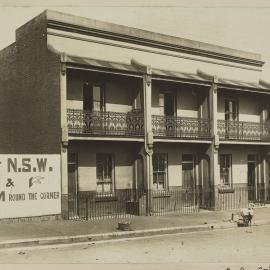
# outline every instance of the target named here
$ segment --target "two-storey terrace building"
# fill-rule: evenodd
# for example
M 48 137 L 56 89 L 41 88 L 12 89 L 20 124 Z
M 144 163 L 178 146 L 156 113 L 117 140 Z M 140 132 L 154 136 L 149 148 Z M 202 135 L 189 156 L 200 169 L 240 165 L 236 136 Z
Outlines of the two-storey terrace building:
M 49 180 L 59 182 L 61 205 L 56 210 L 31 214 L 20 212 L 17 216 L 61 215 L 66 218 L 86 218 L 125 215 L 156 215 L 174 212 L 185 213 L 197 211 L 201 208 L 216 210 L 238 208 L 246 205 L 250 202 L 268 202 L 270 197 L 269 181 L 270 143 L 270 85 L 260 79 L 263 63 L 260 55 L 195 41 L 47 10 L 17 30 L 15 42 L 0 52 L 1 129 L 0 152 L 6 155 L 52 155 L 59 158 L 59 166 L 54 167 L 59 171 L 59 176 Z M 8 168 L 23 175 L 26 161 L 20 166 L 12 159 L 7 161 Z M 59 198 L 50 191 L 46 198 L 50 201 Z M 41 180 L 37 186 L 42 187 L 45 181 Z M 39 168 L 32 165 L 34 173 Z M 5 178 L 3 186 L 8 184 Z M 5 218 L 14 217 L 6 214 Z

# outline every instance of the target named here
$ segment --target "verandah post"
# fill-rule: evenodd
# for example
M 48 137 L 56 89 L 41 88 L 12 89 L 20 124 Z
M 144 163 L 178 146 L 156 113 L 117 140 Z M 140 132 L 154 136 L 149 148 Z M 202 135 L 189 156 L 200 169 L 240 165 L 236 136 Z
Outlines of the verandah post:
M 144 92 L 144 109 L 145 137 L 144 144 L 146 159 L 146 181 L 147 185 L 146 186 L 147 190 L 146 207 L 146 213 L 147 215 L 151 215 L 152 202 L 152 194 L 153 172 L 152 164 L 153 146 L 153 134 L 152 130 L 151 103 L 151 94 L 152 90 L 151 83 L 151 68 L 147 67 L 146 71 L 146 75 L 145 73 L 143 78 Z
M 152 101 L 151 103 L 152 95 L 152 69 L 150 66 L 142 64 L 133 59 L 132 59 L 130 63 L 143 73 L 143 93 L 144 115 L 144 159 L 145 175 L 144 173 L 145 178 L 146 188 L 146 215 L 151 215 L 152 203 L 152 194 L 153 172 L 152 158 L 153 152 L 153 142 L 152 119 L 151 113 L 152 109 Z
M 61 145 L 61 210 L 62 216 L 65 220 L 69 217 L 68 212 L 69 211 L 68 206 L 68 150 L 68 137 L 67 120 L 67 116 L 66 101 L 67 97 L 66 88 L 67 81 L 66 74 L 66 63 L 65 54 L 62 54 L 61 57 L 60 81 L 60 85 L 61 107 L 61 128 L 62 132 Z

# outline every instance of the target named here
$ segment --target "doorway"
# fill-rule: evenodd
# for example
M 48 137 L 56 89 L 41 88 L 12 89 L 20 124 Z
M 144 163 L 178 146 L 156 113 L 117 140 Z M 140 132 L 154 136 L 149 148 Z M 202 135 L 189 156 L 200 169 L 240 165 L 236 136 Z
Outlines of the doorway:
M 253 202 L 256 201 L 257 197 L 257 156 L 255 155 L 248 155 L 248 170 L 247 174 L 248 178 L 248 200 L 249 202 Z
M 135 189 L 139 191 L 140 192 L 144 191 L 145 188 L 144 183 L 144 168 L 143 159 L 141 155 L 139 155 L 136 157 L 135 164 Z
M 78 206 L 77 198 L 78 190 L 78 171 L 77 158 L 77 154 L 75 153 L 68 153 L 68 200 L 69 216 L 72 217 L 76 217 L 78 213 L 77 214 Z
M 196 180 L 195 175 L 195 160 L 194 155 L 190 154 L 183 154 L 182 157 L 182 186 L 185 194 L 185 205 L 189 205 L 190 206 L 195 205 L 196 201 L 195 200 Z
M 105 91 L 103 86 L 99 84 L 94 84 L 87 82 L 85 82 L 83 88 L 83 122 L 84 132 L 87 133 L 102 134 L 104 131 L 106 127 L 106 115 L 102 112 L 105 112 Z
M 225 137 L 228 138 L 237 139 L 238 137 L 239 132 L 238 127 L 238 103 L 237 99 L 229 98 L 231 99 L 226 98 L 225 101 Z
M 174 136 L 175 134 L 177 125 L 176 120 L 174 116 L 176 115 L 176 98 L 174 93 L 173 92 L 165 91 L 167 92 L 163 92 L 159 93 L 159 105 L 160 115 L 164 116 L 165 130 L 165 136 Z
M 211 187 L 210 176 L 210 164 L 209 157 L 207 156 L 203 156 L 200 163 L 201 171 L 201 183 L 200 202 L 200 207 L 206 209 L 207 209 L 211 208 L 213 199 L 212 196 L 213 196 L 213 192 Z

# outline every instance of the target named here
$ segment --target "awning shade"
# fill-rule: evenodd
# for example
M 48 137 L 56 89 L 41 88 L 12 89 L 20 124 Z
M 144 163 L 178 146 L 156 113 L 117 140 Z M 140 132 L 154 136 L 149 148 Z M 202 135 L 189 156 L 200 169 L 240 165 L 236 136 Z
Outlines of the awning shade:
M 68 55 L 65 55 L 65 61 L 70 67 L 77 66 L 82 66 L 93 67 L 102 70 L 112 70 L 125 73 L 132 74 L 138 74 L 142 75 L 142 72 L 132 65 L 102 60 L 88 58 Z M 153 68 L 152 71 L 153 79 L 161 79 L 165 80 L 168 78 L 180 81 L 187 82 L 192 82 L 200 84 L 211 85 L 212 81 L 211 80 L 196 74 L 174 71 L 157 69 Z M 218 86 L 221 88 L 237 89 L 241 90 L 250 89 L 267 92 L 270 91 L 270 89 L 258 83 L 238 81 L 236 80 L 225 79 L 218 77 Z
M 192 80 L 206 82 L 210 83 L 210 81 L 206 80 L 198 75 L 189 73 L 180 72 L 164 70 L 157 69 L 153 69 L 152 74 L 153 72 L 154 76 L 168 77 L 173 78 L 177 78 L 187 80 Z
M 66 62 L 67 63 L 79 65 L 83 65 L 96 67 L 106 69 L 120 70 L 125 71 L 134 72 L 138 73 L 138 70 L 134 67 L 131 65 L 124 64 L 120 63 L 112 62 L 101 60 L 86 58 L 79 57 L 75 56 L 71 56 L 67 55 L 65 60 Z
M 227 87 L 238 88 L 245 88 L 256 89 L 261 90 L 270 91 L 270 89 L 267 88 L 258 83 L 249 82 L 245 82 L 241 81 L 233 80 L 218 78 L 218 85 Z
M 71 66 L 75 65 L 79 65 L 95 67 L 96 68 L 109 70 L 114 70 L 133 73 L 142 74 L 142 72 L 132 65 L 119 63 L 108 61 L 80 57 L 67 55 L 65 58 L 65 62 L 71 65 Z M 157 69 L 153 68 L 152 71 L 153 78 L 172 78 L 177 80 L 190 81 L 195 81 L 204 82 L 209 84 L 211 82 L 206 80 L 198 75 L 189 73 L 180 72 L 165 70 Z

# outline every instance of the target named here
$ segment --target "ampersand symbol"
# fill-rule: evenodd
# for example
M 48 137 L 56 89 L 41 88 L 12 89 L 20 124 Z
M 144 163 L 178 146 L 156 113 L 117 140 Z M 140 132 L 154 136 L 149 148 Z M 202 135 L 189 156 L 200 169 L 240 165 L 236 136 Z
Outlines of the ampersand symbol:
M 8 178 L 7 180 L 6 187 L 14 187 L 14 181 L 13 183 L 12 179 Z

